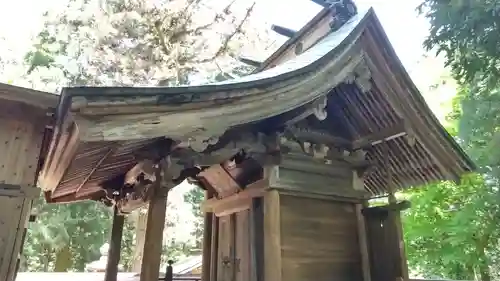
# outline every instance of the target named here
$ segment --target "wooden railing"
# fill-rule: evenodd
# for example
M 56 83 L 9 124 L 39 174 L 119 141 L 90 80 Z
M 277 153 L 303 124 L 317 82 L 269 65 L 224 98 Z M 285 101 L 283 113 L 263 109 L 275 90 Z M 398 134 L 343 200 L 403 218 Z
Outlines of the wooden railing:
M 193 276 L 194 277 L 185 276 L 187 277 L 181 276 L 177 276 L 179 277 L 174 277 L 170 280 L 175 281 L 201 281 L 201 277 Z

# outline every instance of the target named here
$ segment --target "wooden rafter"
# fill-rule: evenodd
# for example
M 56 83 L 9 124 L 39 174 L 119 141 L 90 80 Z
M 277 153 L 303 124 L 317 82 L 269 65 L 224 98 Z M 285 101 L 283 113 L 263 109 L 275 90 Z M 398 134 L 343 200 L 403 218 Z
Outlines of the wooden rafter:
M 293 37 L 296 33 L 296 31 L 289 28 L 284 27 L 277 25 L 272 25 L 271 28 L 273 31 L 279 34 L 289 38 Z
M 257 61 L 252 59 L 243 57 L 239 57 L 238 60 L 243 63 L 254 67 L 260 67 L 262 63 L 262 62 Z

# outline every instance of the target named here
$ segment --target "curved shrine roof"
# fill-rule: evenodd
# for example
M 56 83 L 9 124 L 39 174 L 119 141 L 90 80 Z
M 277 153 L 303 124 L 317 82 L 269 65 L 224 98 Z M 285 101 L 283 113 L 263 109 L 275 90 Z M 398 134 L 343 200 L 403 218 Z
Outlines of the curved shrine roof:
M 326 32 L 325 26 L 330 16 L 327 10 L 323 11 L 265 63 L 260 72 L 230 81 L 197 86 L 171 87 L 80 87 L 63 89 L 56 115 L 57 119 L 53 138 L 39 179 L 41 186 L 46 192 L 48 201 L 55 202 L 95 199 L 99 196 L 103 182 L 126 172 L 138 163 L 136 153 L 165 137 L 181 142 L 192 143 L 209 143 L 206 152 L 223 140 L 225 135 L 236 135 L 244 131 L 268 133 L 283 131 L 292 126 L 295 137 L 305 141 L 336 145 L 342 142 L 349 150 L 366 149 L 368 160 L 377 167 L 365 180 L 365 187 L 373 196 L 388 192 L 383 163 L 388 161 L 396 188 L 420 185 L 434 181 L 446 179 L 456 180 L 463 173 L 473 169 L 474 165 L 434 116 L 400 62 L 374 12 L 370 10 L 355 16 L 335 32 Z M 327 118 L 321 122 L 311 117 L 311 109 L 326 97 Z M 309 43 L 305 52 L 290 58 L 290 51 L 297 42 Z M 387 142 L 389 158 L 385 160 L 382 142 Z M 315 33 L 310 30 L 323 30 L 323 34 Z

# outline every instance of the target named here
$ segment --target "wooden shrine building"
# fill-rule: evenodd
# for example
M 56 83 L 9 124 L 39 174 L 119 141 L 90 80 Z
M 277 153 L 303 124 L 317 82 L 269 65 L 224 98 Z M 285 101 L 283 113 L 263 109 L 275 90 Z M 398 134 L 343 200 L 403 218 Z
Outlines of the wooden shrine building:
M 396 190 L 442 180 L 458 180 L 462 174 L 473 169 L 473 164 L 435 118 L 397 57 L 373 10 L 358 13 L 352 3 L 325 5 L 326 7 L 300 31 L 293 31 L 280 27 L 273 29 L 291 38 L 251 75 L 225 82 L 199 86 L 171 87 L 77 87 L 63 89 L 55 117 L 54 130 L 38 181 L 48 203 L 60 203 L 91 199 L 116 206 L 117 213 L 127 213 L 149 202 L 148 224 L 141 277 L 142 281 L 157 281 L 160 264 L 161 244 L 168 190 L 186 179 L 206 190 L 207 198 L 202 206 L 206 210 L 202 281 L 296 281 L 357 280 L 392 281 L 409 279 L 398 212 L 407 205 L 396 202 L 393 195 Z M 118 215 L 113 228 L 107 280 L 113 280 L 119 258 L 120 220 Z M 384 207 L 369 208 L 367 199 L 389 194 L 390 204 Z
M 19 256 L 26 232 L 26 228 L 29 218 L 32 200 L 40 195 L 40 191 L 36 186 L 36 175 L 40 168 L 40 154 L 45 154 L 44 149 L 50 140 L 49 124 L 52 117 L 50 113 L 57 106 L 58 96 L 51 94 L 5 84 L 0 84 L 0 213 L 0 281 L 10 281 L 14 280 L 19 263 Z

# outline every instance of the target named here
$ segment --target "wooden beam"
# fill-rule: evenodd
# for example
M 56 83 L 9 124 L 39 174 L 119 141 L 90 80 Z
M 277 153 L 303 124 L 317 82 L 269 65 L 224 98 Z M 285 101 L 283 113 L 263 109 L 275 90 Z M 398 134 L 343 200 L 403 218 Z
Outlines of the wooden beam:
M 243 63 L 254 67 L 260 67 L 262 63 L 263 62 L 258 61 L 248 58 L 243 57 L 239 57 L 239 59 L 238 60 Z
M 167 188 L 161 186 L 161 174 L 162 164 L 157 169 L 155 173 L 156 182 L 154 188 L 154 195 L 149 204 L 146 230 L 143 257 L 141 266 L 140 281 L 150 281 L 159 279 L 159 274 L 161 261 L 163 232 L 164 228 L 166 213 L 168 190 Z
M 353 142 L 352 146 L 354 150 L 362 148 L 379 144 L 385 141 L 387 141 L 403 136 L 407 135 L 407 131 L 408 131 L 403 122 L 400 123 L 392 127 L 386 128 L 374 133 L 368 135 L 354 141 Z
M 218 198 L 222 198 L 230 196 L 236 193 L 242 189 L 231 175 L 220 165 L 214 165 L 209 168 L 199 173 L 198 177 L 202 179 L 207 184 L 206 188 L 211 191 L 215 192 L 215 193 Z
M 291 38 L 296 34 L 296 31 L 288 28 L 277 25 L 272 25 L 270 29 L 277 33 L 286 37 Z
M 113 220 L 112 225 L 111 236 L 108 253 L 108 256 L 104 281 L 117 281 L 118 268 L 120 259 L 121 247 L 122 238 L 124 222 L 124 216 L 119 215 L 119 210 L 115 205 L 113 212 Z
M 289 127 L 286 132 L 291 134 L 295 138 L 301 141 L 305 141 L 313 143 L 319 143 L 338 147 L 351 148 L 352 146 L 352 141 L 340 136 L 335 136 L 327 132 L 316 130 L 309 130 L 311 129 L 306 130 L 296 127 Z
M 261 197 L 264 195 L 265 191 L 263 188 L 251 187 L 231 196 L 220 199 L 214 198 L 207 200 L 203 202 L 201 207 L 204 212 L 212 212 L 218 217 L 227 215 L 251 208 L 252 198 Z
M 389 212 L 399 212 L 407 209 L 411 207 L 411 202 L 405 200 L 398 203 L 380 206 L 376 206 L 362 209 L 362 214 L 365 216 L 370 216 L 381 217 L 383 218 L 388 216 Z

